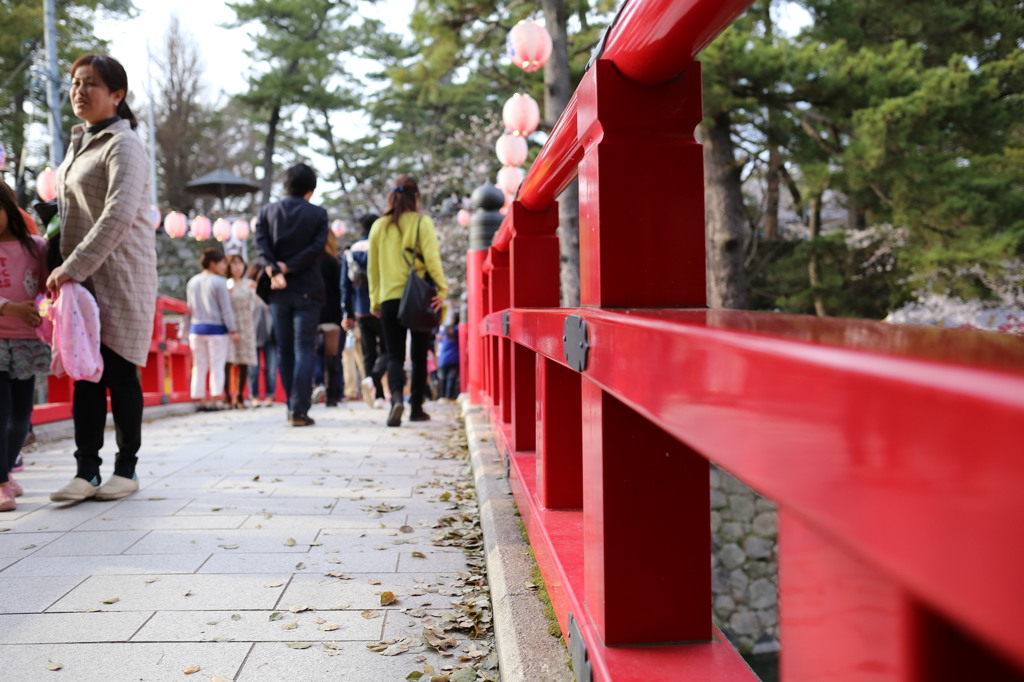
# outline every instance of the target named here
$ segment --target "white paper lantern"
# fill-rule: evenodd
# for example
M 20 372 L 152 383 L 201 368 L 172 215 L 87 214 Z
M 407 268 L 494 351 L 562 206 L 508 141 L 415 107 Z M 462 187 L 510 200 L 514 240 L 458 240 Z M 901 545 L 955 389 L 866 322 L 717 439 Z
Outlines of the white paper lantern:
M 536 130 L 539 123 L 539 108 L 537 102 L 527 94 L 521 93 L 516 93 L 503 105 L 503 123 L 513 136 L 527 136 Z
M 525 163 L 527 156 L 527 143 L 525 137 L 508 134 L 503 134 L 498 139 L 495 146 L 495 149 L 498 160 L 504 165 L 509 166 L 520 166 Z
M 523 20 L 516 24 L 509 33 L 507 39 L 507 51 L 513 63 L 520 68 L 528 72 L 535 72 L 544 66 L 550 57 L 552 50 L 552 40 L 546 28 L 531 20 Z

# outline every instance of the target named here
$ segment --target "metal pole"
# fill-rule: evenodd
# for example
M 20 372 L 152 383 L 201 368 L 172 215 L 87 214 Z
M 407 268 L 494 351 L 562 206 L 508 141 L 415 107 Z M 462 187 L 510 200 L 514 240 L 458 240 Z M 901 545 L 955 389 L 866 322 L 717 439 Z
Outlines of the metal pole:
M 148 106 L 147 121 L 150 139 L 149 147 L 151 179 L 150 177 L 151 199 L 151 204 L 156 207 L 158 203 L 157 184 L 156 159 L 156 132 L 154 118 L 155 101 L 152 83 L 152 55 L 150 49 L 149 41 L 147 39 L 147 84 L 149 100 Z
M 60 111 L 61 107 L 61 99 L 58 72 L 55 9 L 55 0 L 44 0 L 44 32 L 47 64 L 46 69 L 46 91 L 49 114 L 48 120 L 51 139 L 50 148 L 50 163 L 55 169 L 64 159 L 64 146 Z

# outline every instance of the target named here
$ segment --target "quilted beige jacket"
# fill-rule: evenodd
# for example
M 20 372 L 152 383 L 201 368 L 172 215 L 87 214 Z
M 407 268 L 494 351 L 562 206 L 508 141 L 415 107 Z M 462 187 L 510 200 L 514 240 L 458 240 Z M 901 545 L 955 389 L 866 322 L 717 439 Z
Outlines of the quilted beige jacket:
M 83 148 L 81 144 L 84 126 L 74 126 L 69 152 L 58 170 L 58 200 L 61 224 L 60 250 L 64 258 L 63 269 L 75 282 L 91 282 L 100 311 L 102 343 L 136 365 L 145 366 L 151 341 L 157 291 L 157 276 L 155 236 L 149 215 L 149 162 L 142 142 L 126 120 L 120 120 L 95 135 Z

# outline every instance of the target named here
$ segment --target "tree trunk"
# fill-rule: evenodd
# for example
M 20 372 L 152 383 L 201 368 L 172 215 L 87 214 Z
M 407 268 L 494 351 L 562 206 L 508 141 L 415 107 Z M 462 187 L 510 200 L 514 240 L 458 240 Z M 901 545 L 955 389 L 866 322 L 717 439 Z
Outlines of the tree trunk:
M 548 62 L 544 69 L 545 94 L 544 101 L 544 117 L 551 126 L 562 113 L 570 100 L 572 92 L 569 64 L 567 29 L 567 8 L 564 0 L 541 0 L 547 29 L 552 39 L 553 48 Z M 579 305 L 579 204 L 578 183 L 574 180 L 559 198 L 559 226 L 558 230 L 561 258 L 561 302 L 563 307 L 574 307 Z
M 769 151 L 769 160 L 766 181 L 765 212 L 763 220 L 763 236 L 765 240 L 774 240 L 778 238 L 780 193 L 780 168 L 782 164 L 782 156 L 777 146 L 772 145 Z
M 705 171 L 707 281 L 709 307 L 743 309 L 748 306 L 746 275 L 744 269 L 744 250 L 746 233 L 741 186 L 740 169 L 735 159 L 734 146 L 731 136 L 730 115 L 724 111 L 713 118 L 711 124 L 701 126 Z
M 280 120 L 280 105 L 275 105 L 271 112 L 270 119 L 268 123 L 268 131 L 265 142 L 263 165 L 263 169 L 264 173 L 261 184 L 261 207 L 270 203 L 271 190 L 274 176 L 274 169 L 273 156 L 276 144 L 276 133 Z
M 820 235 L 821 227 L 821 194 L 814 194 L 811 198 L 809 208 L 809 227 L 810 253 L 808 263 L 808 273 L 816 315 L 822 317 L 827 315 L 823 296 L 817 240 Z

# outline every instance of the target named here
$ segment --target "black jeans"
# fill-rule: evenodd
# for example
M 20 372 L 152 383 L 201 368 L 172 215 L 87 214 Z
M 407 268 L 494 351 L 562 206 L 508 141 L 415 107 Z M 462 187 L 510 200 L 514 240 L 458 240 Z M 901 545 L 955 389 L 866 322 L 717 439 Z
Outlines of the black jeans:
M 13 379 L 8 372 L 0 372 L 0 483 L 8 482 L 8 475 L 14 464 L 21 449 L 29 429 L 33 405 L 35 377 L 22 380 Z
M 363 360 L 365 375 L 371 378 L 375 389 L 375 398 L 380 399 L 384 397 L 382 382 L 383 375 L 386 370 L 387 357 L 384 345 L 380 319 L 372 315 L 358 317 L 358 324 L 360 329 Z
M 80 380 L 74 383 L 72 410 L 76 447 L 77 477 L 89 480 L 98 477 L 102 460 L 99 455 L 104 443 L 107 407 L 107 390 L 109 393 L 118 449 L 115 461 L 114 474 L 128 478 L 134 477 L 138 452 L 141 447 L 141 432 L 143 413 L 143 396 L 137 366 L 101 343 L 101 353 L 104 364 L 103 374 L 99 383 Z
M 406 377 L 404 368 L 407 328 L 401 325 L 398 320 L 399 298 L 381 303 L 381 322 L 387 359 L 387 371 L 392 403 L 402 401 Z M 431 332 L 408 332 L 411 339 L 410 354 L 412 373 L 410 391 L 410 402 L 413 412 L 422 409 L 426 384 L 427 368 L 427 352 L 432 339 Z

